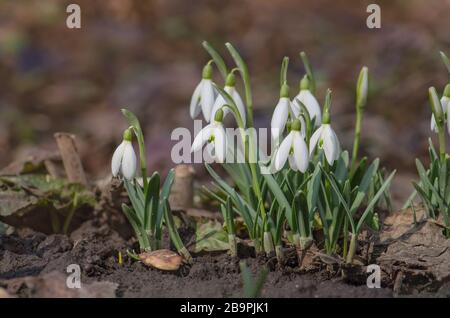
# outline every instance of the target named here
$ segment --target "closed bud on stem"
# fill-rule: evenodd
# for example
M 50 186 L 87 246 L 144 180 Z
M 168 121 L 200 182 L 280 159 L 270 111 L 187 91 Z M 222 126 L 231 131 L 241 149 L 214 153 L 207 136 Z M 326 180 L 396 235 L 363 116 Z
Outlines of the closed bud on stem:
M 429 91 L 429 101 L 438 126 L 438 127 L 442 127 L 444 123 L 444 115 L 442 107 L 435 88 L 430 86 Z
M 357 108 L 364 108 L 366 104 L 368 92 L 368 69 L 365 65 L 361 70 L 358 79 L 357 83 L 356 96 L 356 102 Z
M 322 124 L 329 124 L 331 120 L 330 117 L 330 109 L 329 111 L 331 104 L 331 91 L 329 88 L 327 91 L 324 107 L 323 111 Z

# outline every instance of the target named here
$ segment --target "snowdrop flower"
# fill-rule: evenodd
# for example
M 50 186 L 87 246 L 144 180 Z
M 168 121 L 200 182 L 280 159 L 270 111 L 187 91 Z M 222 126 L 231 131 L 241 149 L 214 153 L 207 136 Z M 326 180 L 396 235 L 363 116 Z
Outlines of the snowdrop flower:
M 315 117 L 315 125 L 313 126 L 318 126 L 321 121 L 321 112 L 319 104 L 317 100 L 314 96 L 309 89 L 309 80 L 306 74 L 300 82 L 300 91 L 298 95 L 294 99 L 292 102 L 292 109 L 296 118 L 299 115 L 301 110 L 300 102 L 304 104 L 309 113 L 312 122 Z
M 450 105 L 449 103 L 450 99 L 450 84 L 447 84 L 444 90 L 444 93 L 442 97 L 439 102 L 437 96 L 433 96 L 432 101 L 434 110 L 431 117 L 430 128 L 432 131 L 438 133 L 438 127 L 436 121 L 434 112 L 438 112 L 438 113 L 443 115 L 444 124 L 446 120 L 447 122 L 447 127 L 450 134 L 450 124 L 447 117 L 449 113 L 449 109 Z M 434 100 L 434 97 L 436 97 L 436 100 Z
M 282 142 L 276 152 L 274 159 L 274 165 L 275 171 L 279 171 L 283 168 L 285 164 L 288 158 L 291 169 L 304 173 L 307 169 L 309 164 L 309 154 L 307 146 L 305 142 L 304 137 L 300 131 L 301 129 L 301 123 L 299 119 L 295 119 L 291 126 L 291 131 Z
M 229 73 L 226 79 L 225 87 L 224 88 L 225 92 L 229 94 L 232 98 L 236 105 L 238 109 L 243 122 L 246 123 L 246 112 L 244 104 L 240 95 L 235 87 L 236 81 L 234 73 Z M 231 111 L 227 108 L 222 108 L 227 103 L 224 97 L 220 93 L 216 99 L 212 108 L 211 116 L 210 118 L 212 122 L 215 117 L 217 111 L 221 107 L 224 113 L 224 117 Z
M 124 131 L 122 143 L 117 147 L 113 155 L 111 164 L 112 174 L 115 178 L 120 173 L 125 179 L 129 180 L 133 179 L 136 171 L 136 156 L 132 144 L 132 133 L 130 127 Z
M 226 133 L 224 128 L 222 124 L 223 116 L 223 112 L 220 108 L 216 113 L 216 115 L 212 122 L 203 128 L 198 134 L 195 138 L 191 147 L 191 152 L 195 152 L 201 149 L 205 143 L 208 143 L 207 147 L 210 154 L 214 150 L 213 155 L 218 162 L 222 163 L 225 161 L 227 145 L 226 142 Z
M 339 157 L 341 149 L 338 138 L 333 130 L 330 125 L 330 113 L 329 115 L 330 97 L 331 91 L 329 90 L 327 94 L 327 100 L 324 109 L 324 115 L 322 119 L 322 125 L 315 131 L 311 137 L 309 146 L 311 155 L 317 147 L 324 150 L 325 156 L 327 161 L 331 166 Z
M 280 97 L 278 102 L 273 113 L 271 121 L 271 134 L 274 141 L 278 142 L 284 131 L 288 118 L 289 114 L 291 110 L 291 103 L 289 97 L 289 88 L 287 84 L 283 84 L 280 90 Z
M 207 122 L 210 122 L 212 108 L 214 104 L 215 98 L 215 91 L 212 80 L 212 67 L 209 62 L 203 69 L 202 75 L 202 79 L 195 89 L 192 96 L 190 104 L 190 114 L 193 119 L 197 117 L 201 110 L 204 117 Z

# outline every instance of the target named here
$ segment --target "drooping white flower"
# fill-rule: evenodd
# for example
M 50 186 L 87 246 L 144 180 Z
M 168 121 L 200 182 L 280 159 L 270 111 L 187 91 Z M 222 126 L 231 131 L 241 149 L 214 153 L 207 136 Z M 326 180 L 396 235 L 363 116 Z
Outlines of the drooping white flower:
M 274 159 L 274 164 L 275 172 L 281 170 L 284 166 L 288 159 L 291 169 L 304 173 L 307 169 L 309 164 L 309 155 L 308 148 L 304 139 L 304 136 L 301 132 L 301 123 L 299 119 L 296 119 L 292 124 L 291 131 L 281 143 L 275 154 Z
M 430 101 L 432 105 L 432 110 L 433 110 L 430 123 L 430 129 L 434 132 L 438 133 L 438 125 L 437 125 L 434 112 L 437 112 L 438 114 L 442 114 L 444 122 L 447 122 L 447 127 L 450 134 L 450 124 L 448 120 L 450 99 L 450 84 L 447 84 L 444 90 L 444 93 L 441 99 L 439 101 L 438 99 L 436 91 L 434 88 L 429 90 L 430 96 Z
M 309 80 L 306 74 L 302 80 L 301 79 L 300 86 L 300 91 L 298 95 L 293 99 L 292 104 L 292 110 L 296 118 L 300 113 L 301 109 L 300 102 L 305 105 L 306 109 L 307 109 L 309 114 L 312 122 L 314 120 L 316 128 L 321 122 L 321 111 L 320 106 L 317 100 L 314 96 L 309 89 Z
M 224 89 L 226 93 L 230 95 L 236 105 L 238 109 L 243 122 L 244 124 L 246 121 L 246 112 L 244 104 L 241 97 L 239 93 L 235 87 L 235 77 L 233 73 L 229 73 L 227 77 Z M 228 107 L 221 108 L 225 105 L 228 104 L 225 99 L 221 94 L 218 94 L 211 111 L 211 116 L 210 120 L 213 121 L 215 117 L 216 113 L 218 109 L 223 108 L 222 109 L 224 113 L 224 118 L 230 111 Z
M 224 128 L 222 124 L 223 112 L 220 108 L 216 113 L 214 120 L 200 131 L 194 139 L 191 148 L 191 152 L 195 152 L 202 149 L 204 144 L 209 143 L 208 148 L 209 153 L 215 158 L 217 162 L 222 163 L 225 161 L 227 148 L 226 137 L 226 133 Z
M 135 176 L 136 168 L 136 156 L 131 142 L 132 138 L 132 134 L 130 129 L 126 129 L 123 135 L 123 140 L 121 144 L 117 147 L 113 155 L 111 164 L 112 176 L 117 177 L 120 173 L 125 179 L 130 180 Z
M 312 154 L 317 147 L 324 151 L 327 162 L 331 165 L 339 158 L 341 150 L 339 141 L 337 136 L 331 127 L 330 122 L 330 115 L 329 110 L 331 103 L 331 90 L 328 90 L 324 108 L 324 115 L 322 119 L 322 123 L 320 127 L 315 131 L 311 137 L 309 145 L 310 155 Z
M 279 141 L 285 129 L 289 114 L 291 110 L 291 103 L 289 97 L 289 87 L 285 84 L 283 84 L 280 91 L 280 97 L 278 102 L 274 110 L 271 121 L 271 133 L 272 137 L 275 142 Z
M 202 75 L 202 79 L 195 89 L 191 98 L 190 107 L 190 114 L 193 119 L 197 117 L 201 111 L 206 121 L 209 122 L 211 117 L 211 112 L 214 104 L 216 92 L 212 81 L 212 68 L 209 62 L 204 68 Z

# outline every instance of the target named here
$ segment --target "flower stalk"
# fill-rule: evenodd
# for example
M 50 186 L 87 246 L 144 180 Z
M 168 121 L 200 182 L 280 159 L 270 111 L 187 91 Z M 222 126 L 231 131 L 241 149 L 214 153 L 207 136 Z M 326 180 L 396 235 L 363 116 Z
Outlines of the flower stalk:
M 362 122 L 364 111 L 366 105 L 368 92 L 368 68 L 364 66 L 361 70 L 358 78 L 356 90 L 356 119 L 354 137 L 352 156 L 351 167 L 351 174 L 352 176 L 356 168 L 356 163 L 358 155 L 359 150 L 361 130 L 362 126 Z

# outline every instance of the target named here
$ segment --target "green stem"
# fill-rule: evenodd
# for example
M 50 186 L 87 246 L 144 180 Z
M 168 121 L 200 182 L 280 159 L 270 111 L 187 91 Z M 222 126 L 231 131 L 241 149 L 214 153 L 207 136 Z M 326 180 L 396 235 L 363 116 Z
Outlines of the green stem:
M 136 133 L 137 138 L 139 147 L 140 164 L 141 170 L 141 175 L 143 179 L 143 184 L 144 192 L 145 194 L 148 184 L 147 176 L 146 161 L 146 157 L 145 144 L 143 136 L 143 134 L 140 128 L 139 129 L 139 133 Z
M 354 140 L 353 145 L 352 155 L 351 166 L 351 170 L 350 175 L 354 175 L 353 174 L 356 168 L 356 163 L 359 150 L 360 140 L 362 121 L 364 108 L 357 107 L 356 121 L 355 126 Z
M 266 253 L 270 253 L 274 251 L 275 249 L 273 242 L 271 233 L 269 232 L 264 232 L 263 237 L 264 250 Z
M 343 257 L 346 258 L 348 253 L 348 220 L 349 219 L 345 218 L 344 223 L 344 231 L 343 248 Z
M 63 227 L 63 234 L 67 234 L 71 221 L 78 206 L 78 193 L 76 192 L 75 191 L 74 195 L 71 208 L 65 220 Z
M 356 233 L 352 233 L 351 242 L 350 240 L 350 245 L 348 253 L 346 260 L 347 265 L 348 264 L 352 263 L 352 261 L 356 251 L 357 235 Z
M 236 257 L 237 255 L 237 249 L 236 236 L 233 234 L 229 234 L 228 236 L 228 240 L 230 252 L 230 254 L 232 257 Z
M 438 131 L 439 147 L 440 157 L 441 163 L 444 163 L 445 165 L 446 155 L 446 150 L 445 133 L 445 129 L 442 124 L 438 127 Z

